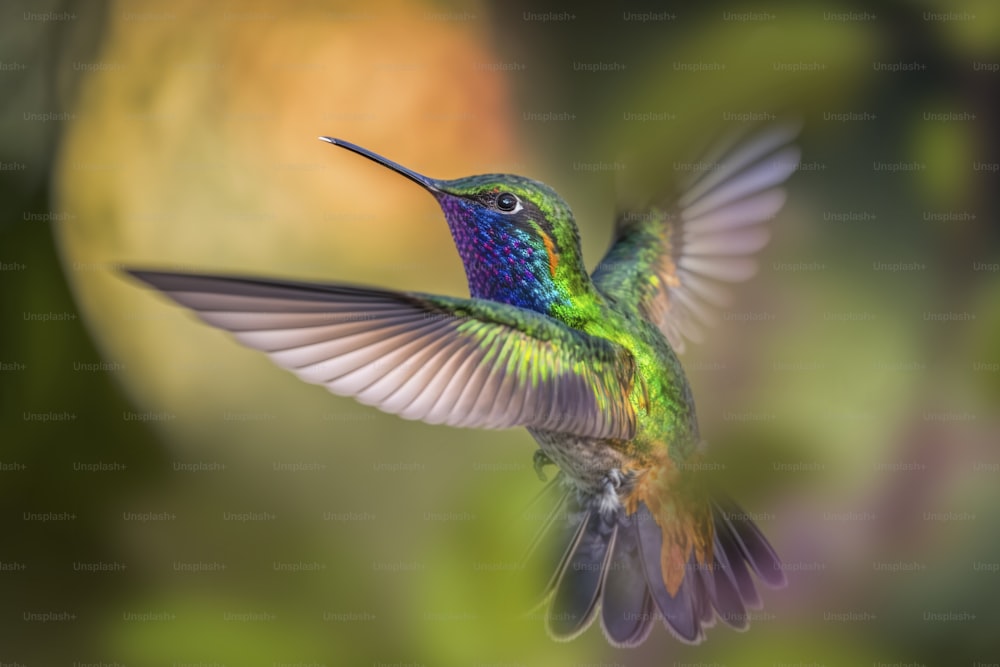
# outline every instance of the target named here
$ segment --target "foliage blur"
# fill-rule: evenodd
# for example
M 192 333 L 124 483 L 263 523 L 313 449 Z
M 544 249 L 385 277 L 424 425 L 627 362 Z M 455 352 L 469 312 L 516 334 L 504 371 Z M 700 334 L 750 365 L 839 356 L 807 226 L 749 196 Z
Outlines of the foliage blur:
M 993 598 L 1000 585 L 998 414 L 1000 399 L 1000 227 L 997 222 L 999 10 L 993 2 L 797 3 L 732 3 L 567 10 L 530 2 L 471 4 L 424 1 L 387 3 L 12 3 L 0 28 L 1 198 L 0 497 L 2 501 L 0 664 L 232 665 L 960 664 L 1000 662 Z M 536 583 L 518 564 L 537 517 L 531 438 L 525 433 L 464 431 L 402 421 L 304 384 L 121 275 L 122 266 L 149 266 L 349 282 L 448 294 L 465 294 L 463 273 L 435 202 L 405 180 L 314 138 L 340 135 L 433 177 L 493 171 L 525 173 L 555 186 L 575 209 L 590 265 L 600 260 L 616 210 L 668 197 L 710 139 L 762 113 L 804 120 L 804 159 L 755 280 L 742 287 L 709 340 L 685 353 L 704 434 L 722 465 L 720 480 L 756 516 L 788 565 L 789 589 L 767 592 L 747 634 L 716 627 L 702 647 L 683 646 L 659 630 L 637 651 L 610 649 L 596 626 L 570 645 L 551 643 L 529 602 Z

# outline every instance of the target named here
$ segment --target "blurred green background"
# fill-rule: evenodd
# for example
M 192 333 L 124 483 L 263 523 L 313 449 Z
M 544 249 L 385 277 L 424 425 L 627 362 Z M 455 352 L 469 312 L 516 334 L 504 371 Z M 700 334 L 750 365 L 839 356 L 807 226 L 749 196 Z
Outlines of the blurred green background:
M 994 2 L 774 3 L 565 8 L 537 3 L 192 3 L 6 3 L 0 25 L 0 401 L 0 663 L 31 665 L 661 665 L 952 665 L 1000 662 L 995 599 L 1000 587 L 1000 428 L 1000 226 L 997 219 L 1000 10 Z M 525 509 L 540 486 L 530 466 L 534 445 L 526 432 L 476 432 L 405 422 L 308 386 L 120 275 L 119 266 L 137 265 L 343 281 L 453 294 L 466 294 L 462 269 L 434 201 L 401 178 L 315 140 L 320 133 L 342 136 L 437 178 L 509 170 L 548 181 L 574 206 L 591 266 L 602 256 L 615 210 L 668 195 L 707 142 L 745 117 L 802 117 L 804 158 L 755 279 L 743 287 L 709 339 L 685 353 L 705 437 L 724 466 L 718 474 L 769 535 L 788 566 L 789 589 L 768 592 L 748 634 L 717 627 L 701 647 L 682 646 L 659 630 L 637 651 L 610 649 L 596 626 L 570 645 L 550 642 L 538 613 L 523 615 L 535 581 L 517 567 L 536 513 Z

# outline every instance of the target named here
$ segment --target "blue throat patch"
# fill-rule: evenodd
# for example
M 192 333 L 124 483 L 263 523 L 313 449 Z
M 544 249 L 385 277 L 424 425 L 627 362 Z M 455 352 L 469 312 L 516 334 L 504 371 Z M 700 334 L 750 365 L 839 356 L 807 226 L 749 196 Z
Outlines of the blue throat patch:
M 440 199 L 455 243 L 465 268 L 471 295 L 533 310 L 548 315 L 551 305 L 569 303 L 556 286 L 551 273 L 548 253 L 543 242 L 535 235 L 510 223 L 509 219 L 502 214 L 485 209 L 459 197 L 445 195 Z

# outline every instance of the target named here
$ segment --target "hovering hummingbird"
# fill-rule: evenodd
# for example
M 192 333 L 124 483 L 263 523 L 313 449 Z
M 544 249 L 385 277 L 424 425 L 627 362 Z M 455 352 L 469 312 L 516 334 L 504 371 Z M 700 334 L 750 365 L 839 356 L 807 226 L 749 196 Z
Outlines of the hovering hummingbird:
M 554 463 L 561 470 L 548 488 L 557 501 L 535 551 L 558 561 L 545 589 L 547 629 L 555 639 L 569 639 L 584 631 L 599 613 L 606 638 L 618 647 L 642 644 L 658 617 L 680 641 L 699 643 L 717 616 L 737 630 L 748 627 L 748 609 L 761 606 L 750 571 L 772 588 L 786 584 L 779 557 L 748 515 L 698 477 L 703 451 L 691 390 L 677 355 L 687 339 L 697 340 L 727 295 L 717 281 L 744 281 L 755 271 L 752 255 L 769 241 L 764 225 L 785 203 L 780 186 L 798 166 L 797 127 L 773 126 L 729 145 L 668 205 L 623 212 L 617 219 L 612 247 L 592 275 L 585 270 L 576 223 L 567 203 L 547 185 L 521 176 L 489 174 L 449 180 L 430 179 L 352 143 L 329 137 L 319 139 L 373 160 L 424 187 L 440 204 L 465 268 L 471 299 L 355 286 L 140 270 L 129 272 L 271 358 L 306 381 L 407 419 L 472 428 L 526 427 L 536 441 L 535 470 Z

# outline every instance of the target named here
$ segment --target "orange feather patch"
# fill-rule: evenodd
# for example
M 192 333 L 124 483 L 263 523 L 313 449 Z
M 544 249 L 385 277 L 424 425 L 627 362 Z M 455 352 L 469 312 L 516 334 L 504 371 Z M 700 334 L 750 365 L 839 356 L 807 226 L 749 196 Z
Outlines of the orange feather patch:
M 555 278 L 558 261 L 558 256 L 556 252 L 554 243 L 548 234 L 539 230 L 548 255 L 550 272 L 553 278 Z
M 693 550 L 697 564 L 704 566 L 710 564 L 713 558 L 712 548 L 713 530 L 710 507 L 697 475 L 677 469 L 668 456 L 661 456 L 637 471 L 639 476 L 630 494 L 623 499 L 626 511 L 630 514 L 636 512 L 639 500 L 645 503 L 661 531 L 662 543 L 660 558 L 660 567 L 666 589 L 672 596 L 676 595 L 687 572 L 687 564 Z

